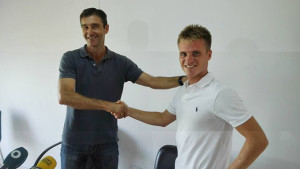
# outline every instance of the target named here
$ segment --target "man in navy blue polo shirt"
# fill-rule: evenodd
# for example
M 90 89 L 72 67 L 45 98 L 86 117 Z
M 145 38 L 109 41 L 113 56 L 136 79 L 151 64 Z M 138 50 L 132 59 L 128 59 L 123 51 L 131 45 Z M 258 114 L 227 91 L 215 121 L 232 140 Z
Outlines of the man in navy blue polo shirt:
M 105 36 L 109 30 L 109 26 L 107 23 L 107 17 L 104 11 L 94 8 L 84 9 L 80 16 L 80 22 L 84 38 L 87 44 L 80 48 L 75 50 L 66 52 L 62 57 L 59 70 L 60 74 L 58 83 L 59 97 L 59 103 L 67 106 L 67 112 L 63 132 L 61 156 L 62 169 L 84 169 L 87 164 L 88 159 L 92 161 L 94 168 L 101 169 L 118 169 L 118 156 L 119 154 L 117 140 L 117 129 L 118 131 L 117 120 L 109 112 L 114 112 L 119 118 L 125 117 L 127 113 L 127 107 L 123 104 L 117 104 L 116 101 L 120 100 L 125 82 L 130 81 L 145 86 L 157 89 L 166 89 L 182 85 L 182 77 L 154 77 L 142 71 L 136 64 L 126 57 L 118 54 L 112 51 L 105 46 Z

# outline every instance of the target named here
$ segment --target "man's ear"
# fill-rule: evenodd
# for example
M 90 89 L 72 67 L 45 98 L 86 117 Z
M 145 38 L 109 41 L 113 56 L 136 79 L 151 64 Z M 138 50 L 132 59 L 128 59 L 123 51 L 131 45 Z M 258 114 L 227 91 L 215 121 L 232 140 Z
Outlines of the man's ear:
M 106 35 L 109 31 L 109 25 L 107 24 L 104 29 L 105 29 L 105 33 Z
M 208 53 L 209 57 L 208 55 L 210 61 L 212 54 L 212 50 L 209 50 Z

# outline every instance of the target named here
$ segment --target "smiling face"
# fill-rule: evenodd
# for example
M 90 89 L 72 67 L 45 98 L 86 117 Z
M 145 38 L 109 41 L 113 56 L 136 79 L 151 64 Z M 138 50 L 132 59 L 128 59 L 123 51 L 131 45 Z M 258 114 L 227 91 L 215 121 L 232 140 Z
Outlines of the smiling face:
M 179 55 L 179 59 L 182 70 L 184 71 L 189 80 L 189 84 L 193 84 L 196 83 L 203 77 L 208 73 L 208 62 L 211 58 L 212 51 L 211 50 L 207 50 L 207 46 L 206 45 L 205 40 L 201 39 L 191 40 L 181 39 L 178 43 Z
M 105 35 L 106 34 L 108 33 L 109 28 L 108 24 L 105 26 L 103 26 L 103 22 L 102 22 L 101 18 L 96 15 L 90 15 L 92 16 L 83 17 L 81 20 L 81 25 L 83 36 L 85 39 L 87 43 L 87 47 L 91 48 L 95 48 L 99 47 L 100 48 L 104 47 Z

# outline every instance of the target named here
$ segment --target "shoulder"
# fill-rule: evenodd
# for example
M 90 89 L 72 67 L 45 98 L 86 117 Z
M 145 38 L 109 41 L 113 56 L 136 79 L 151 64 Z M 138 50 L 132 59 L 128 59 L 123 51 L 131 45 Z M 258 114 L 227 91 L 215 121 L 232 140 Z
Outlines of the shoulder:
M 72 50 L 70 50 L 66 52 L 65 53 L 65 54 L 70 55 L 84 55 L 85 52 L 86 54 L 85 48 L 84 47 L 80 47 L 80 48 Z
M 122 55 L 107 48 L 107 54 L 106 52 L 107 58 L 110 58 L 118 60 L 125 60 L 128 58 L 126 56 Z
M 241 100 L 241 99 L 236 91 L 237 90 L 235 90 L 222 82 L 216 79 L 214 79 L 211 83 L 209 89 L 211 94 L 214 98 L 214 103 L 215 107 L 217 105 L 221 106 L 220 105 L 224 106 L 225 105 L 229 105 L 233 103 L 240 102 Z
M 64 53 L 62 59 L 66 59 L 68 60 L 74 58 L 72 59 L 79 58 L 82 54 L 83 56 L 85 52 L 84 49 L 80 48 L 79 49 L 71 50 Z
M 214 78 L 213 78 L 210 83 L 205 86 L 204 88 L 206 92 L 206 94 L 209 94 L 210 96 L 210 98 L 212 98 L 216 99 L 220 93 L 223 93 L 225 91 L 230 90 L 230 88 L 222 82 Z
M 220 101 L 233 101 L 231 100 L 235 98 L 238 97 L 238 95 L 236 91 L 230 87 L 219 81 L 215 83 L 216 95 L 216 99 L 218 99 Z
M 229 87 L 227 85 L 215 78 L 212 80 L 211 87 L 212 87 L 216 90 L 220 91 L 224 89 L 228 89 Z
M 222 87 L 218 88 L 219 90 L 217 91 L 214 103 L 215 108 L 226 109 L 231 109 L 229 110 L 236 109 L 238 108 L 236 107 L 244 107 L 243 101 L 238 94 L 239 93 L 235 90 L 223 84 Z

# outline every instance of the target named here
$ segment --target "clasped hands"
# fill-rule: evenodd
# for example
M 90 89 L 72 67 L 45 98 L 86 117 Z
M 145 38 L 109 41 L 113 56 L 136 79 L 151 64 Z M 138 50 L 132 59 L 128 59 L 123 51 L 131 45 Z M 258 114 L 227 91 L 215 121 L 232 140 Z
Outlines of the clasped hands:
M 122 101 L 118 100 L 117 102 L 113 103 L 112 110 L 110 113 L 117 119 L 119 119 L 124 118 L 128 116 L 128 107 L 126 103 Z

